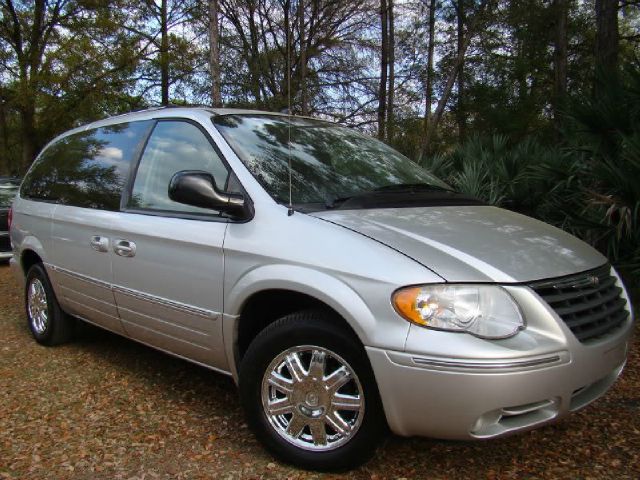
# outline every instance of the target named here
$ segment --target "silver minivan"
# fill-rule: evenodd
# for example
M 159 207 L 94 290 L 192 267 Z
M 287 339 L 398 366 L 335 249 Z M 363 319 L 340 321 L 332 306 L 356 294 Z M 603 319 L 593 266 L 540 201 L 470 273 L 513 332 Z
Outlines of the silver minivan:
M 368 459 L 387 430 L 403 436 L 420 435 L 448 439 L 491 439 L 545 425 L 589 404 L 611 386 L 624 367 L 633 318 L 623 283 L 605 257 L 575 237 L 539 221 L 488 205 L 456 191 L 383 143 L 343 127 L 310 118 L 231 109 L 161 108 L 107 119 L 64 133 L 45 147 L 26 176 L 12 208 L 13 269 L 23 281 L 29 329 L 40 344 L 54 345 L 71 339 L 75 323 L 80 319 L 235 378 L 249 424 L 268 449 L 284 460 L 309 469 L 346 469 Z

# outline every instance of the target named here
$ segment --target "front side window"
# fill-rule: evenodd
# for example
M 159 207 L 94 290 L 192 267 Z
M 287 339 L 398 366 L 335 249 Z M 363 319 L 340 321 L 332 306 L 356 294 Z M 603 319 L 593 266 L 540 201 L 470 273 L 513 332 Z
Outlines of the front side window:
M 208 139 L 200 129 L 193 124 L 183 121 L 160 121 L 154 129 L 143 154 L 137 171 L 131 196 L 128 207 L 135 209 L 145 209 L 162 211 L 212 214 L 211 210 L 187 205 L 172 201 L 168 196 L 168 186 L 174 174 L 183 170 L 198 170 L 210 173 L 214 178 L 218 188 L 224 191 L 228 178 L 228 170 Z
M 131 162 L 150 125 L 150 121 L 142 121 L 107 126 L 76 133 L 59 140 L 44 151 L 23 182 L 21 194 L 25 198 L 48 201 L 66 205 L 115 211 L 119 209 L 121 195 L 128 176 Z

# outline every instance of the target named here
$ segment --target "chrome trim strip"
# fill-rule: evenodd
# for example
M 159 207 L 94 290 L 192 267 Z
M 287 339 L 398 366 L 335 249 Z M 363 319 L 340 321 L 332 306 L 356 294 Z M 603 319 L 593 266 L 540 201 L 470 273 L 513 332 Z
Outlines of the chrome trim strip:
M 437 367 L 452 368 L 466 368 L 484 370 L 519 368 L 529 367 L 542 365 L 559 362 L 561 359 L 559 355 L 555 355 L 553 356 L 531 360 L 507 362 L 489 362 L 485 363 L 479 362 L 471 362 L 451 361 L 439 360 L 417 357 L 412 357 L 413 362 L 417 364 Z
M 124 307 L 119 306 L 118 309 L 128 313 L 136 315 L 168 326 L 177 328 L 195 334 L 207 337 L 210 337 L 210 334 L 204 331 L 197 330 L 180 324 L 169 322 L 147 314 L 134 310 Z M 140 325 L 139 323 L 124 319 L 123 320 L 133 324 Z
M 213 311 L 176 302 L 160 297 L 144 293 L 124 287 L 119 286 L 99 280 L 56 266 L 47 263 L 45 266 L 56 272 L 58 272 L 115 292 L 172 309 L 177 311 L 210 319 L 215 321 L 220 317 L 220 313 Z
M 123 287 L 112 285 L 112 291 L 123 294 L 127 296 L 169 308 L 177 311 L 215 320 L 217 320 L 220 314 L 216 312 L 172 301 L 166 299 Z
M 46 263 L 45 267 L 49 268 L 53 271 L 59 273 L 81 280 L 99 287 L 109 290 L 111 290 L 112 286 L 111 284 L 106 282 L 71 271 L 51 264 Z

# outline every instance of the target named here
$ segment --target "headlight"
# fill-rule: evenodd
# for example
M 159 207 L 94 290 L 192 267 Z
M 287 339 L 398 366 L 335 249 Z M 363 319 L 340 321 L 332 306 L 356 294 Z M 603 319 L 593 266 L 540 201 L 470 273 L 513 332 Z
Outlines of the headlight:
M 456 285 L 440 284 L 401 288 L 392 295 L 392 303 L 399 314 L 407 320 L 421 326 L 434 329 L 468 333 L 483 338 L 506 338 L 514 335 L 524 327 L 524 320 L 518 307 L 510 295 L 501 287 L 490 285 Z

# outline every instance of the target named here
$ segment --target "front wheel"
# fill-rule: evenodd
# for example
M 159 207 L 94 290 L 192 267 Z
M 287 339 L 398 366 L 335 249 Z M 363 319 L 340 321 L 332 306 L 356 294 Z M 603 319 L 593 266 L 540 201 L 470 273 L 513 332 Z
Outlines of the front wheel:
M 376 384 L 365 351 L 354 336 L 342 327 L 338 318 L 321 311 L 306 311 L 286 316 L 266 328 L 251 344 L 242 362 L 240 372 L 240 386 L 242 402 L 250 425 L 268 449 L 287 462 L 306 468 L 320 470 L 338 470 L 353 467 L 365 461 L 373 454 L 386 426 Z

